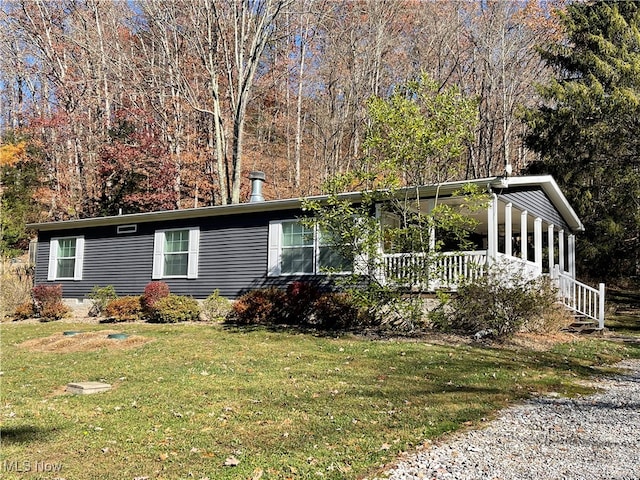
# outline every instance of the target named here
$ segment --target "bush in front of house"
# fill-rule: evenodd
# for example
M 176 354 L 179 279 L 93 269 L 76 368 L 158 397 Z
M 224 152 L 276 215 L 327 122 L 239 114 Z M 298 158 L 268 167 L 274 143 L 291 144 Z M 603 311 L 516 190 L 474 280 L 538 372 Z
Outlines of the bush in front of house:
M 325 293 L 315 300 L 312 306 L 315 323 L 315 327 L 327 330 L 344 330 L 363 326 L 370 323 L 368 318 L 364 311 L 359 307 L 350 293 Z
M 170 294 L 170 290 L 168 284 L 164 282 L 160 281 L 152 281 L 145 286 L 144 292 L 142 296 L 142 305 L 145 310 L 150 310 L 154 308 L 156 302 L 161 299 L 166 297 Z
M 449 297 L 447 303 L 437 310 L 432 317 L 437 328 L 465 334 L 492 337 L 498 339 L 505 339 L 522 330 L 535 329 L 537 324 L 554 308 L 557 299 L 555 290 L 547 279 L 543 277 L 532 279 L 523 272 L 506 271 L 504 266 L 496 265 L 490 269 L 488 273 L 473 280 L 461 282 L 457 292 Z
M 104 311 L 108 303 L 117 298 L 116 290 L 111 284 L 103 287 L 98 286 L 94 286 L 88 296 L 93 302 L 91 309 L 89 311 L 89 316 L 98 316 L 104 313 Z
M 317 286 L 309 282 L 301 281 L 294 281 L 286 288 L 286 299 L 284 321 L 289 324 L 296 325 L 301 325 L 309 322 L 314 310 L 314 304 L 322 294 Z
M 286 293 L 274 287 L 260 289 L 253 290 L 239 297 L 233 304 L 229 319 L 235 323 L 242 325 L 273 325 L 285 323 L 286 309 Z
M 117 322 L 131 322 L 141 320 L 143 313 L 143 309 L 141 300 L 141 296 L 122 296 L 114 299 L 108 302 L 105 307 L 103 313 L 107 319 Z
M 33 267 L 26 265 L 16 264 L 9 258 L 3 256 L 0 259 L 2 266 L 0 276 L 0 320 L 4 319 L 4 317 L 13 315 L 16 319 L 20 319 L 33 317 L 34 313 L 33 311 L 26 317 L 21 316 L 20 312 L 24 310 L 23 305 L 30 305 L 33 310 L 31 291 L 33 287 Z
M 33 304 L 33 301 L 28 301 L 20 304 L 16 307 L 14 311 L 14 315 L 15 319 L 20 320 L 24 320 L 35 316 L 35 312 Z
M 285 291 L 272 287 L 254 290 L 243 295 L 234 302 L 229 320 L 239 325 L 295 325 L 303 327 L 307 326 L 323 330 L 344 330 L 362 326 L 370 323 L 369 318 L 357 304 L 352 295 L 345 293 L 322 293 L 312 284 L 304 282 L 294 282 Z
M 200 317 L 200 309 L 198 301 L 191 297 L 170 294 L 155 301 L 152 308 L 148 310 L 147 317 L 150 322 L 159 323 L 173 323 L 191 321 L 198 321 Z
M 557 289 L 553 284 L 550 278 L 545 277 L 539 279 L 537 283 L 539 287 L 538 294 L 538 299 L 536 307 L 536 314 L 531 316 L 523 325 L 522 330 L 534 333 L 555 333 L 569 326 L 575 320 L 571 312 L 566 308 L 564 304 L 558 301 Z
M 220 295 L 219 290 L 216 290 L 212 293 L 202 302 L 201 309 L 202 313 L 208 321 L 218 321 L 224 319 L 231 312 L 232 306 L 232 302 L 228 299 Z
M 70 309 L 62 302 L 63 294 L 63 288 L 61 284 L 51 285 L 40 284 L 33 287 L 32 292 L 33 308 L 35 315 L 43 321 L 59 320 L 70 313 Z

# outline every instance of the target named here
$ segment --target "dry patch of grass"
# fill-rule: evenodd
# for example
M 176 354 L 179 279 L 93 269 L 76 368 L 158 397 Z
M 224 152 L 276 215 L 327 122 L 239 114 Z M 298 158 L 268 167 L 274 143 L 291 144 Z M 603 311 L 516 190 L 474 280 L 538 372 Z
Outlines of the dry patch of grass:
M 565 332 L 557 332 L 544 334 L 536 333 L 518 333 L 507 342 L 506 346 L 513 347 L 522 348 L 534 351 L 540 352 L 549 350 L 558 344 L 568 343 L 577 341 L 581 338 L 576 334 Z
M 86 352 L 104 349 L 124 350 L 138 347 L 153 340 L 142 336 L 132 335 L 122 339 L 117 339 L 107 338 L 111 334 L 115 334 L 120 332 L 113 330 L 99 330 L 101 331 L 83 332 L 79 332 L 73 335 L 65 335 L 64 332 L 56 333 L 47 337 L 28 340 L 18 345 L 18 347 L 32 351 L 41 352 L 54 352 L 63 353 Z

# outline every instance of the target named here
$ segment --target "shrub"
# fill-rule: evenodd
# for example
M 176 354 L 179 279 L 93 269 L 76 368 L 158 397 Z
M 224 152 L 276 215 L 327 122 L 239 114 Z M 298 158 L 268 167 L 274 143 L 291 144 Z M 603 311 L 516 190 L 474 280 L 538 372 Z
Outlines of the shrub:
M 284 321 L 290 324 L 302 324 L 308 322 L 309 318 L 313 311 L 313 304 L 320 296 L 320 292 L 316 286 L 309 282 L 299 281 L 295 281 L 288 286 L 286 292 L 286 314 Z
M 232 302 L 226 298 L 220 295 L 218 290 L 216 290 L 203 301 L 201 309 L 203 314 L 209 321 L 213 321 L 223 319 L 231 312 Z
M 315 319 L 318 327 L 331 330 L 337 330 L 351 328 L 368 323 L 367 315 L 356 305 L 352 296 L 346 293 L 328 293 L 320 296 L 313 304 L 313 310 Z
M 17 306 L 14 311 L 14 317 L 17 319 L 22 320 L 30 318 L 34 316 L 35 314 L 32 301 L 27 301 Z
M 2 256 L 2 275 L 0 279 L 0 320 L 14 312 L 23 304 L 32 302 L 31 291 L 33 287 L 33 267 L 17 264 Z
M 509 337 L 529 324 L 533 325 L 539 318 L 552 308 L 556 301 L 555 292 L 546 278 L 529 279 L 523 272 L 519 273 L 500 265 L 493 267 L 487 274 L 472 281 L 463 282 L 459 287 L 457 294 L 453 296 L 445 309 L 446 321 L 440 320 L 439 327 L 467 334 L 475 334 L 479 332 L 487 332 L 499 339 Z
M 136 321 L 142 319 L 142 311 L 141 296 L 122 296 L 114 299 L 108 302 L 104 310 L 104 316 L 114 321 L 120 322 Z
M 149 321 L 157 323 L 172 323 L 188 321 L 199 321 L 200 309 L 197 301 L 191 297 L 168 294 L 170 295 L 158 299 L 154 304 L 149 314 Z
M 259 324 L 278 324 L 284 322 L 286 293 L 274 287 L 250 291 L 236 300 L 232 306 L 231 319 L 235 322 L 242 325 Z
M 525 323 L 522 328 L 528 332 L 541 333 L 555 333 L 567 327 L 574 321 L 574 317 L 566 307 L 558 301 L 556 288 L 548 277 L 539 280 L 539 300 L 535 314 L 530 317 Z
M 168 285 L 164 282 L 160 281 L 152 281 L 145 286 L 144 292 L 142 296 L 142 304 L 144 309 L 148 310 L 153 309 L 156 302 L 160 299 L 166 297 L 170 294 L 170 290 Z
M 43 284 L 35 286 L 32 290 L 32 294 L 34 313 L 44 321 L 57 320 L 62 318 L 68 314 L 70 310 L 62 301 L 63 289 L 62 285 L 46 285 Z
M 90 299 L 94 302 L 89 312 L 89 316 L 97 316 L 102 314 L 107 304 L 114 299 L 118 297 L 117 296 L 115 289 L 112 285 L 102 287 L 98 286 L 94 286 L 88 297 Z
M 47 321 L 58 320 L 63 318 L 67 316 L 71 311 L 69 307 L 62 302 L 45 305 L 41 310 L 40 315 L 41 321 Z

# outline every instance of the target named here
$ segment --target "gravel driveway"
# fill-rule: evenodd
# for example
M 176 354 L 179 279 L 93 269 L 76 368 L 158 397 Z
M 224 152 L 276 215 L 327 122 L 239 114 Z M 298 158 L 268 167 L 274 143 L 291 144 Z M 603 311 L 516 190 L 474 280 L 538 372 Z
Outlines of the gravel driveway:
M 623 376 L 601 379 L 594 383 L 604 391 L 595 395 L 574 399 L 543 397 L 505 410 L 484 430 L 472 431 L 454 437 L 446 443 L 438 444 L 405 458 L 391 470 L 387 471 L 388 478 L 396 480 L 405 479 L 505 480 L 509 479 L 526 480 L 640 480 L 640 360 L 626 360 L 618 365 L 629 370 Z

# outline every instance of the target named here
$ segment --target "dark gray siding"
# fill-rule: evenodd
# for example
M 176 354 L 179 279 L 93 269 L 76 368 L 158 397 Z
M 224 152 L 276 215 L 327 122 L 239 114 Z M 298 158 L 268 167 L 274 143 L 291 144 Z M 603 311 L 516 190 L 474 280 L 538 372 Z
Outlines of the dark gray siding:
M 546 222 L 565 229 L 570 230 L 570 228 L 542 189 L 538 188 L 520 188 L 516 189 L 505 190 L 499 194 L 500 198 L 507 202 L 511 202 L 515 207 L 521 210 L 526 210 L 530 213 L 541 218 Z
M 158 229 L 200 226 L 199 267 L 197 279 L 166 279 L 172 293 L 204 298 L 217 289 L 225 296 L 234 298 L 248 290 L 269 284 L 284 285 L 295 278 L 267 279 L 268 226 L 270 221 L 300 216 L 300 211 L 289 211 L 240 215 L 219 216 L 168 222 L 138 223 L 136 233 L 117 235 L 116 226 L 40 232 L 37 251 L 36 284 L 47 283 L 61 283 L 65 298 L 85 298 L 94 286 L 113 285 L 119 295 L 138 295 L 152 279 L 154 232 Z M 55 236 L 85 235 L 83 279 L 79 281 L 47 281 L 50 239 Z

